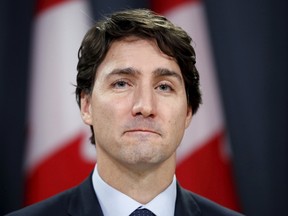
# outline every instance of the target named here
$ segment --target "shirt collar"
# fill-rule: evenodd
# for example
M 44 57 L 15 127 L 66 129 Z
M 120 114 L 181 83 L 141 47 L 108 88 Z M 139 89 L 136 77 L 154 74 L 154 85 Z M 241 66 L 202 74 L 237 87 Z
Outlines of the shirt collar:
M 176 197 L 176 179 L 175 175 L 172 182 L 164 191 L 159 194 L 151 201 L 145 205 L 142 204 L 134 200 L 128 196 L 110 186 L 100 177 L 96 165 L 94 171 L 92 175 L 92 179 L 93 187 L 97 196 L 104 215 L 107 216 L 126 216 L 131 214 L 135 210 L 140 207 L 142 208 L 146 208 L 153 212 L 156 216 L 174 216 Z

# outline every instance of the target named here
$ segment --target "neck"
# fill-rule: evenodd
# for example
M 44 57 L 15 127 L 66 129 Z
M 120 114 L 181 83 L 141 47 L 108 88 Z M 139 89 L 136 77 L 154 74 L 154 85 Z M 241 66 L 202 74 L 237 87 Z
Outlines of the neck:
M 114 162 L 110 160 L 106 160 L 100 157 L 97 158 L 97 167 L 100 177 L 108 184 L 114 188 L 132 198 L 140 203 L 145 204 L 149 202 L 168 187 L 172 183 L 176 165 L 176 157 L 174 153 L 170 158 L 160 164 L 152 165 L 125 165 Z

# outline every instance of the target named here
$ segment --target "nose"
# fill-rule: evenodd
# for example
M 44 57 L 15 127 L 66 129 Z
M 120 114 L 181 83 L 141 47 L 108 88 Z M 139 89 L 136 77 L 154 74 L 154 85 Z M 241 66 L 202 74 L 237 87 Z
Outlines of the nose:
M 134 98 L 132 110 L 132 115 L 134 116 L 141 115 L 146 118 L 149 117 L 154 117 L 156 113 L 156 106 L 155 97 L 154 93 L 153 88 L 149 88 L 143 86 L 136 89 L 134 94 Z

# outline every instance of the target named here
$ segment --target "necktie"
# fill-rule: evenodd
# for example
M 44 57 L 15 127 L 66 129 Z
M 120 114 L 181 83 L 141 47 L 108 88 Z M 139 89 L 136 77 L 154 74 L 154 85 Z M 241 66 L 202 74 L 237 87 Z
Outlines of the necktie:
M 156 215 L 149 210 L 145 208 L 141 209 L 137 208 L 139 209 L 137 209 L 128 216 L 154 216 Z

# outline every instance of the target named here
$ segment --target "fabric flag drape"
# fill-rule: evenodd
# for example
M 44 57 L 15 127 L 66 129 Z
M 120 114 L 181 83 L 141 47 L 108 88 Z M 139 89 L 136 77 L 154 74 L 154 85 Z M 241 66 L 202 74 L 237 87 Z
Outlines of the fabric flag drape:
M 184 187 L 202 195 L 232 209 L 239 210 L 239 205 L 235 190 L 234 183 L 231 171 L 231 155 L 227 141 L 227 136 L 225 130 L 225 124 L 221 107 L 221 98 L 218 92 L 217 81 L 215 75 L 215 68 L 213 64 L 212 51 L 210 47 L 204 8 L 202 1 L 198 0 L 152 0 L 152 9 L 157 12 L 165 15 L 169 19 L 187 31 L 192 38 L 194 47 L 196 51 L 196 64 L 200 74 L 200 80 L 203 97 L 203 104 L 192 120 L 191 126 L 187 129 L 178 153 L 177 164 L 177 178 Z
M 88 3 L 83 0 L 53 0 L 49 1 L 39 0 L 37 2 L 34 24 L 33 41 L 32 45 L 31 82 L 29 110 L 29 138 L 27 146 L 26 161 L 26 193 L 25 204 L 27 205 L 51 196 L 78 183 L 88 175 L 94 165 L 96 157 L 94 147 L 88 143 L 90 133 L 81 120 L 74 93 L 76 78 L 77 53 L 82 39 L 90 26 L 89 17 Z

